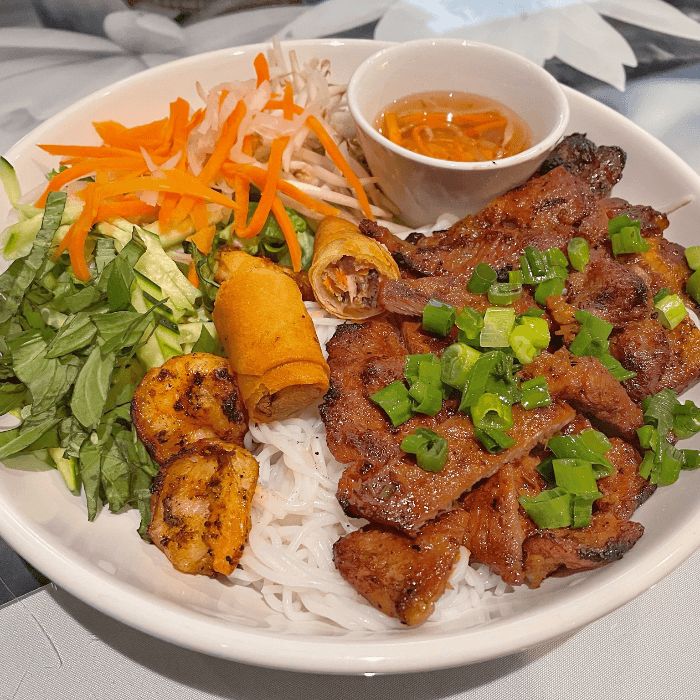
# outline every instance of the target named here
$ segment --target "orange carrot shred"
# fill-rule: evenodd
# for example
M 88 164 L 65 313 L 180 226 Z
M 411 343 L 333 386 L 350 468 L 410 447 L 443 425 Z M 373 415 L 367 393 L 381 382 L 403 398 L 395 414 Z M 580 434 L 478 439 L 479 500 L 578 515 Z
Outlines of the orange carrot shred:
M 278 197 L 274 197 L 271 207 L 273 213 L 284 235 L 289 251 L 293 269 L 298 273 L 301 269 L 301 248 L 293 224 L 282 203 Z
M 208 255 L 211 251 L 212 245 L 216 230 L 216 228 L 213 224 L 212 226 L 205 226 L 204 228 L 200 229 L 193 235 L 188 238 L 188 240 L 192 241 L 200 252 Z
M 265 55 L 261 52 L 254 58 L 254 66 L 257 78 L 257 88 L 264 82 L 270 79 L 269 66 Z
M 336 216 L 340 210 L 320 200 L 315 199 L 289 182 L 283 179 L 279 179 L 277 183 L 277 190 L 281 193 L 293 199 L 303 206 L 324 216 Z M 236 178 L 244 176 L 259 186 L 265 183 L 267 176 L 267 172 L 262 168 L 253 165 L 234 163 L 228 163 L 221 167 L 224 175 Z
M 367 195 L 359 179 L 350 166 L 331 137 L 321 123 L 315 116 L 312 115 L 307 118 L 306 123 L 316 135 L 328 155 L 348 181 L 355 193 L 360 204 L 361 209 L 366 218 L 374 220 Z
M 259 202 L 248 226 L 242 231 L 238 233 L 239 237 L 245 238 L 249 238 L 258 234 L 262 228 L 267 218 L 274 200 L 281 166 L 283 153 L 289 141 L 289 136 L 275 138 L 272 143 L 268 163 L 267 178 L 262 190 Z
M 187 279 L 195 288 L 199 289 L 200 285 L 200 281 L 196 271 L 196 267 L 194 261 L 191 261 L 188 270 Z
M 283 118 L 286 120 L 292 120 L 294 115 L 294 109 L 295 105 L 293 99 L 293 89 L 291 83 L 286 83 L 283 92 Z

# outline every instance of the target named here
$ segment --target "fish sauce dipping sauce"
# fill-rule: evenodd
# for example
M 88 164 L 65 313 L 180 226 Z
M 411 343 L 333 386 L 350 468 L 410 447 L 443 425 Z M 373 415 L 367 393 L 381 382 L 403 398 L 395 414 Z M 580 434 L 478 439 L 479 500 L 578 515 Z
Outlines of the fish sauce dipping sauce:
M 367 162 L 380 187 L 399 209 L 402 218 L 410 227 L 432 224 L 442 213 L 451 212 L 460 217 L 478 211 L 496 197 L 525 181 L 537 168 L 564 134 L 569 121 L 569 105 L 562 88 L 546 70 L 521 56 L 495 46 L 456 39 L 425 39 L 397 44 L 381 50 L 363 62 L 354 73 L 348 85 L 348 103 Z M 530 133 L 530 145 L 518 153 L 480 160 L 450 160 L 411 150 L 406 143 L 399 144 L 377 128 L 377 117 L 423 94 L 460 96 L 469 95 L 498 103 L 525 124 Z
M 532 147 L 532 133 L 526 122 L 516 113 L 498 101 L 478 95 L 453 91 L 434 91 L 423 93 L 416 93 L 395 101 L 385 107 L 375 119 L 374 124 L 378 132 L 399 146 L 429 157 L 452 161 L 475 162 L 493 160 L 512 156 Z

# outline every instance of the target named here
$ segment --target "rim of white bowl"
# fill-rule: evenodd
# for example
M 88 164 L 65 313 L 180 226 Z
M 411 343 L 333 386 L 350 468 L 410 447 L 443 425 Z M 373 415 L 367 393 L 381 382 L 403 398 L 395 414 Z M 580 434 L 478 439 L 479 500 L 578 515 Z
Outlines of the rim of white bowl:
M 454 38 L 433 38 L 412 40 L 383 48 L 363 61 L 354 72 L 347 86 L 347 98 L 349 111 L 359 130 L 382 147 L 408 159 L 426 165 L 447 170 L 470 171 L 503 169 L 528 161 L 552 149 L 564 134 L 570 119 L 570 107 L 562 87 L 555 78 L 542 67 L 530 60 L 504 48 L 480 42 Z M 513 59 L 542 77 L 544 84 L 551 89 L 556 98 L 559 116 L 556 125 L 545 137 L 529 148 L 515 155 L 500 159 L 476 162 L 449 161 L 422 155 L 397 145 L 378 132 L 364 115 L 357 102 L 357 97 L 362 85 L 362 81 L 370 67 L 388 54 L 404 52 L 414 47 L 436 46 L 441 44 L 445 45 L 471 47 Z

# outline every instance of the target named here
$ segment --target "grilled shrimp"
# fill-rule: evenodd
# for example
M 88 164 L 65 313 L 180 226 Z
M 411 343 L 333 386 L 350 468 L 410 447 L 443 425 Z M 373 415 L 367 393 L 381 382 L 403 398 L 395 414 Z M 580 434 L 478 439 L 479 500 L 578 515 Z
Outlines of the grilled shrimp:
M 244 406 L 239 394 L 238 386 L 226 359 L 206 353 L 195 353 L 171 358 L 160 367 L 151 369 L 145 376 L 134 395 L 131 407 L 131 418 L 138 435 L 154 460 L 160 464 L 202 439 L 218 439 L 240 445 L 247 430 L 247 420 Z
M 206 439 L 189 446 L 162 466 L 152 485 L 151 508 L 152 519 L 147 533 L 154 544 L 163 551 L 177 570 L 187 573 L 213 576 L 217 573 L 230 575 L 242 554 L 250 528 L 250 505 L 257 482 L 258 463 L 245 448 L 218 440 Z

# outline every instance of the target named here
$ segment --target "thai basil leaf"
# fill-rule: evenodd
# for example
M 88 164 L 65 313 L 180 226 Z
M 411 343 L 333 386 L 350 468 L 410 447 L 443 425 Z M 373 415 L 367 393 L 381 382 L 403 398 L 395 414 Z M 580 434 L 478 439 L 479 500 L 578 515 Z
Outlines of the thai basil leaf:
M 59 330 L 48 346 L 47 353 L 47 358 L 57 358 L 84 348 L 92 342 L 98 330 L 93 323 L 91 318 L 92 314 L 85 312 L 79 312 L 68 319 Z
M 48 412 L 41 415 L 31 416 L 20 426 L 0 433 L 0 460 L 16 454 L 27 448 L 38 440 L 46 433 L 56 426 L 61 419 Z
M 59 226 L 65 205 L 66 193 L 52 192 L 48 196 L 40 230 L 35 238 L 29 255 L 13 263 L 7 271 L 0 276 L 0 291 L 5 297 L 4 302 L 0 307 L 0 324 L 10 318 L 17 312 L 26 293 L 45 261 L 56 230 Z
M 103 356 L 100 346 L 96 346 L 92 349 L 75 382 L 70 407 L 73 414 L 86 429 L 98 424 L 103 414 L 110 385 L 110 380 L 114 366 L 115 355 L 112 351 Z

